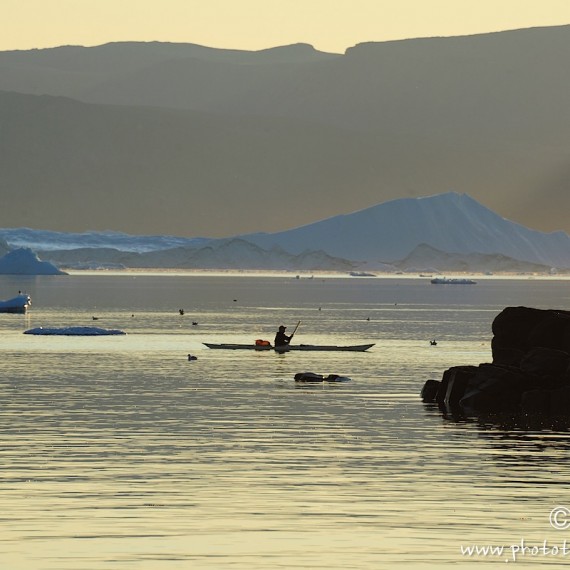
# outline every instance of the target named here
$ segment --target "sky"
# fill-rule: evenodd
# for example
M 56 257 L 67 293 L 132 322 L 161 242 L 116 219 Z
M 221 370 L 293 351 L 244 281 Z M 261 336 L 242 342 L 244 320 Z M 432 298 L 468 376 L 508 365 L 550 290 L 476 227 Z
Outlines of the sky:
M 199 44 L 212 47 L 254 50 L 300 42 L 309 43 L 319 50 L 340 53 L 349 47 L 365 41 L 382 41 L 421 37 L 464 35 L 521 28 L 570 24 L 570 0 L 22 0 L 0 0 L 0 51 L 74 45 L 92 46 L 115 41 L 167 41 Z

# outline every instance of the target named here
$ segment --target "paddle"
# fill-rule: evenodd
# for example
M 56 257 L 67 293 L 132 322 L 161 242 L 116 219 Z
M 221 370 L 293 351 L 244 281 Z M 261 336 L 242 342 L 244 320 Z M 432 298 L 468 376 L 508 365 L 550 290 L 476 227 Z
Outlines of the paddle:
M 289 344 L 290 343 L 299 326 L 301 322 L 302 321 L 298 321 L 297 326 L 296 324 L 295 328 L 290 336 L 289 340 Z

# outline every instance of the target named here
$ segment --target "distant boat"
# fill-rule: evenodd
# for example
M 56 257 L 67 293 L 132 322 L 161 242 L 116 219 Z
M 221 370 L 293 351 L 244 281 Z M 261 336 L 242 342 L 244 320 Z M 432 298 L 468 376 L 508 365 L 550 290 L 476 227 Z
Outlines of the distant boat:
M 4 301 L 0 301 L 0 313 L 11 313 L 22 314 L 26 313 L 27 309 L 32 303 L 30 296 L 26 294 L 19 293 L 17 296 L 10 299 Z
M 463 285 L 476 284 L 476 281 L 466 278 L 450 278 L 443 277 L 439 278 L 435 278 L 431 279 L 431 284 L 461 284 Z

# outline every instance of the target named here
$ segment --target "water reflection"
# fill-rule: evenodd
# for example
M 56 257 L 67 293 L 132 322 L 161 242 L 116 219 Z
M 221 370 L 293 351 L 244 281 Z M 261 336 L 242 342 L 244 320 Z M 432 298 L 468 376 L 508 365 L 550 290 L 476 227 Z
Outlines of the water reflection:
M 570 416 L 559 416 L 535 414 L 501 413 L 488 413 L 468 414 L 461 406 L 457 405 L 430 403 L 423 403 L 424 408 L 429 415 L 439 414 L 444 420 L 456 423 L 473 423 L 482 429 L 486 428 L 515 433 L 522 432 L 560 432 L 564 433 L 570 431 Z

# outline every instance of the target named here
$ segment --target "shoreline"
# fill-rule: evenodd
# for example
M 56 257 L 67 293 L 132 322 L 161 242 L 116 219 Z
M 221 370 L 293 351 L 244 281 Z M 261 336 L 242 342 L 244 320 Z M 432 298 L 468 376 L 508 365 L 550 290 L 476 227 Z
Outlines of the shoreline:
M 187 269 L 165 268 L 140 268 L 110 269 L 102 268 L 100 269 L 64 269 L 69 275 L 102 276 L 178 276 L 207 277 L 247 277 L 288 278 L 294 280 L 333 279 L 375 280 L 382 279 L 409 279 L 430 281 L 433 277 L 462 278 L 469 278 L 480 281 L 503 280 L 528 280 L 563 281 L 570 280 L 570 274 L 511 273 L 499 273 L 487 274 L 472 272 L 456 272 L 427 274 L 419 273 L 370 272 L 370 275 L 352 275 L 348 272 L 322 271 L 261 270 L 245 269 L 241 270 L 229 269 Z

